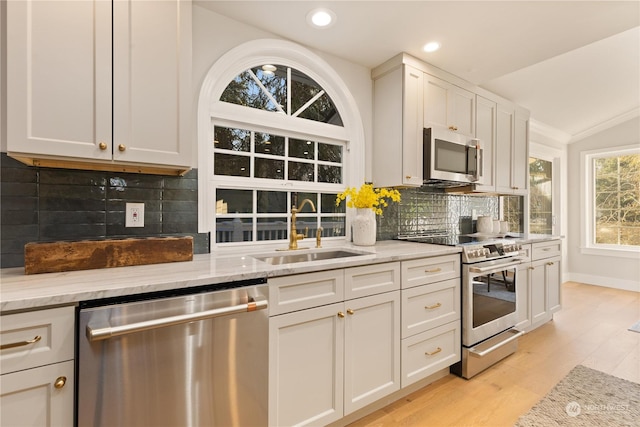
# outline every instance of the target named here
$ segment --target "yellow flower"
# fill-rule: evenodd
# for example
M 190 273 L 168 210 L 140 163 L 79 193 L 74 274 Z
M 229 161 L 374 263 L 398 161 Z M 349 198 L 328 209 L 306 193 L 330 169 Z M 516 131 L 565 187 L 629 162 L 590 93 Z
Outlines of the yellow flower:
M 382 208 L 388 206 L 388 199 L 395 202 L 399 202 L 401 197 L 399 191 L 394 189 L 391 190 L 386 188 L 373 188 L 372 184 L 363 184 L 358 191 L 355 187 L 349 187 L 343 192 L 337 195 L 336 200 L 336 206 L 339 206 L 342 201 L 346 200 L 347 207 L 356 208 L 370 208 L 378 215 L 382 213 Z

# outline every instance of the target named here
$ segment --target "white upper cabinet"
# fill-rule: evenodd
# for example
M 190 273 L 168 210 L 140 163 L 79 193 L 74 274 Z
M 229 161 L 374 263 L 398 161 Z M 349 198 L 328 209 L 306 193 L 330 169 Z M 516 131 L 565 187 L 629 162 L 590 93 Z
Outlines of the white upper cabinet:
M 7 81 L 8 153 L 26 163 L 36 165 L 108 170 L 145 171 L 153 173 L 179 173 L 189 168 L 191 159 L 189 125 L 191 70 L 191 2 L 178 0 L 164 1 L 25 1 L 7 2 Z
M 443 80 L 426 74 L 423 87 L 424 91 L 424 127 L 443 127 L 455 132 L 471 137 L 475 137 L 475 94 Z
M 480 145 L 482 150 L 481 183 L 476 185 L 476 191 L 484 191 L 491 192 L 495 191 L 495 155 L 496 125 L 497 103 L 478 95 L 476 97 L 476 119 L 475 123 L 476 129 L 476 136 L 480 141 Z
M 10 152 L 107 160 L 111 160 L 112 122 L 111 81 L 112 77 L 111 36 L 111 3 L 103 1 L 25 1 L 7 1 L 7 148 Z
M 495 158 L 496 164 L 496 192 L 503 194 L 527 195 L 528 191 L 528 132 L 529 114 L 526 110 L 506 104 L 498 104 L 496 123 L 496 154 Z
M 374 80 L 373 169 L 373 182 L 376 187 L 399 186 L 422 186 L 423 180 L 423 72 L 408 65 L 404 64 Z

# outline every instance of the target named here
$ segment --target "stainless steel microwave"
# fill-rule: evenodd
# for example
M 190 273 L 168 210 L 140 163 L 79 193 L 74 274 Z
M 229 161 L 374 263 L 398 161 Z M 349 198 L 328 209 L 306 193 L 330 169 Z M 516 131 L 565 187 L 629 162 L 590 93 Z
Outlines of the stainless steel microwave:
M 446 129 L 434 128 L 425 128 L 423 132 L 424 142 L 423 176 L 426 184 L 441 181 L 464 184 L 482 183 L 482 155 L 483 151 L 480 147 L 480 140 L 459 134 Z

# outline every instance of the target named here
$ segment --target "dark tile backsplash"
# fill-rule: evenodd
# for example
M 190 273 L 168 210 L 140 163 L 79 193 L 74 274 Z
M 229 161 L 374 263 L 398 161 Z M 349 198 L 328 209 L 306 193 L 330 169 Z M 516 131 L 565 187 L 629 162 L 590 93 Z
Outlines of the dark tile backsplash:
M 209 233 L 198 233 L 198 213 L 197 170 L 190 171 L 184 177 L 29 167 L 1 153 L 0 160 L 0 268 L 24 266 L 24 245 L 29 242 L 136 237 L 190 235 L 194 237 L 194 253 L 209 253 Z M 145 203 L 145 226 L 141 228 L 125 228 L 125 206 L 127 202 Z

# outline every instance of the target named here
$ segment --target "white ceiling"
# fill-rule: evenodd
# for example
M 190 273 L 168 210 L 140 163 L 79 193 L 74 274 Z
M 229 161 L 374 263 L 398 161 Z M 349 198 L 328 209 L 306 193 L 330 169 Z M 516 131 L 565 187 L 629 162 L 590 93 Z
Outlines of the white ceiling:
M 343 58 L 369 68 L 373 68 L 400 52 L 405 52 L 528 108 L 538 128 L 548 130 L 563 142 L 571 142 L 638 115 L 640 111 L 640 1 L 410 1 L 351 1 L 341 0 L 319 1 L 230 1 L 202 0 L 195 3 L 226 16 L 299 43 Z M 318 7 L 330 8 L 337 16 L 336 24 L 326 29 L 313 29 L 306 22 L 307 12 Z M 422 46 L 430 40 L 438 40 L 443 47 L 435 53 L 423 53 Z

